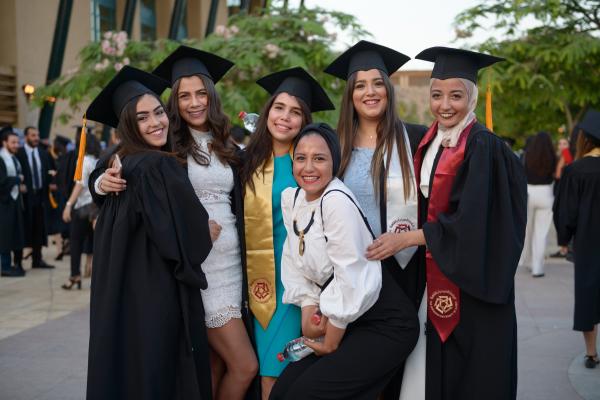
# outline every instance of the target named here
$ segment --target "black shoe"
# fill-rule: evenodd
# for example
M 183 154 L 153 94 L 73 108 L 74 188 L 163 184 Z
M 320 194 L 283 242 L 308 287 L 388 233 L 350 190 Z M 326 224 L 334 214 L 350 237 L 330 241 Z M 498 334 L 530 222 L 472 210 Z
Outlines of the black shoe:
M 564 254 L 559 251 L 555 252 L 557 253 L 553 253 L 548 256 L 551 258 L 566 258 L 567 254 L 565 252 Z
M 7 269 L 2 269 L 1 274 L 2 277 L 21 277 L 25 276 L 25 272 L 14 268 L 11 268 Z
M 54 269 L 55 267 L 55 266 L 45 263 L 47 262 L 41 261 L 39 265 L 32 265 L 32 268 L 47 269 Z
M 15 269 L 19 271 L 24 275 L 26 274 L 26 272 L 22 266 L 21 264 L 16 264 L 12 267 Z
M 586 355 L 585 357 L 585 361 L 584 363 L 586 368 L 590 369 L 594 369 L 600 362 L 597 358 L 598 357 L 597 354 L 592 356 Z
M 81 290 L 82 286 L 82 284 L 81 277 L 75 277 L 77 278 L 70 277 L 68 283 L 63 284 L 61 287 L 65 290 L 70 290 L 76 285 L 78 290 Z
M 544 273 L 541 273 L 537 274 L 532 274 L 532 277 L 536 278 L 540 278 L 545 276 L 545 274 Z

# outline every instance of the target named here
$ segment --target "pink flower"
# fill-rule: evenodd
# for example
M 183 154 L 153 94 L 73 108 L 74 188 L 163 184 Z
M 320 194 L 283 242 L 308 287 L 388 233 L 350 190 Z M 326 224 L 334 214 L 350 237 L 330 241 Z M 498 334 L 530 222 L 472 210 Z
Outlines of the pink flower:
M 227 28 L 223 25 L 218 25 L 215 29 L 214 33 L 219 36 L 224 36 L 226 32 Z
M 231 33 L 234 35 L 238 33 L 239 33 L 239 28 L 237 26 L 233 25 L 230 28 Z
M 114 67 L 117 72 L 121 70 L 124 66 L 124 64 L 120 62 L 118 62 L 114 64 Z
M 275 59 L 281 50 L 277 45 L 271 43 L 267 43 L 264 48 L 267 53 L 267 57 L 271 59 Z
M 106 39 L 110 39 L 112 36 L 112 31 L 108 31 L 104 33 L 103 36 Z
M 122 61 L 124 65 L 129 65 L 130 63 L 130 59 L 127 57 L 125 57 Z

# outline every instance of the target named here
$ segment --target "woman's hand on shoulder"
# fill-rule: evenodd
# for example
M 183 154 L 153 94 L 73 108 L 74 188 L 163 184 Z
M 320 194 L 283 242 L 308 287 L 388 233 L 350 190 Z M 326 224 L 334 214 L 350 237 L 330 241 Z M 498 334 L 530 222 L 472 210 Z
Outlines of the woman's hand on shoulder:
M 425 244 L 425 239 L 422 229 L 414 231 L 401 233 L 393 233 L 387 232 L 383 234 L 372 243 L 367 249 L 366 257 L 370 260 L 382 260 L 392 256 L 400 251 L 412 246 Z
M 121 178 L 121 167 L 120 162 L 116 161 L 114 158 L 112 162 L 110 168 L 106 169 L 104 173 L 101 177 L 99 185 L 99 189 L 106 193 L 117 193 L 126 190 L 126 180 Z

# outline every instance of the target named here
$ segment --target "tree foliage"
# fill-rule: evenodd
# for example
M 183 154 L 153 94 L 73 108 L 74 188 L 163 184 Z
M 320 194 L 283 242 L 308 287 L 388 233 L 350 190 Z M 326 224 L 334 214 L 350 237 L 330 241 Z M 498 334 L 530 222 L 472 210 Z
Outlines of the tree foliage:
M 477 50 L 504 57 L 508 60 L 495 65 L 483 74 L 482 87 L 490 83 L 494 90 L 494 120 L 496 131 L 518 139 L 539 130 L 546 130 L 555 134 L 560 128 L 570 131 L 588 108 L 600 108 L 600 27 L 599 12 L 600 0 L 590 1 L 556 0 L 523 0 L 501 1 L 484 1 L 458 15 L 455 21 L 459 38 L 475 34 L 479 28 L 494 28 L 502 34 L 502 39 L 491 38 L 477 46 Z M 522 22 L 527 19 L 532 28 L 522 29 Z
M 353 39 L 370 35 L 358 23 L 354 17 L 345 13 L 314 8 L 301 7 L 297 9 L 271 7 L 267 11 L 249 15 L 239 14 L 229 18 L 227 26 L 218 26 L 213 34 L 202 40 L 184 40 L 184 44 L 217 54 L 233 61 L 236 65 L 217 85 L 225 111 L 235 123 L 240 110 L 259 112 L 269 95 L 255 83 L 258 78 L 272 72 L 297 66 L 305 68 L 321 83 L 330 96 L 334 104 L 339 104 L 343 86 L 335 79 L 321 71 L 337 56 L 332 49 L 336 37 L 336 31 L 346 32 Z M 90 43 L 79 53 L 80 67 L 65 74 L 49 85 L 41 88 L 36 93 L 35 105 L 40 106 L 49 98 L 66 100 L 74 112 L 81 112 L 123 65 L 128 64 L 150 72 L 170 53 L 182 43 L 164 39 L 151 42 L 127 41 L 123 51 L 106 50 L 110 47 L 107 43 Z M 318 113 L 315 118 L 332 123 L 337 121 L 337 111 Z M 64 114 L 59 117 L 65 121 L 72 115 Z M 108 43 L 114 48 L 119 46 L 114 43 Z M 110 41 L 108 32 L 104 40 Z

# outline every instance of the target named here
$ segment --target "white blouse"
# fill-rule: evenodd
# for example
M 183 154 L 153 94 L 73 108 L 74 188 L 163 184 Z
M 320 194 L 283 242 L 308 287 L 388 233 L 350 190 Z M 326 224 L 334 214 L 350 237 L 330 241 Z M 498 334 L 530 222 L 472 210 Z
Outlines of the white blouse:
M 381 268 L 380 261 L 368 261 L 365 255 L 367 247 L 372 243 L 373 239 L 355 204 L 343 193 L 335 192 L 327 194 L 323 200 L 323 221 L 319 209 L 321 198 L 308 202 L 305 198 L 305 192 L 301 189 L 293 207 L 296 188 L 288 188 L 282 192 L 282 212 L 287 234 L 287 238 L 283 248 L 281 275 L 284 288 L 283 303 L 300 306 L 318 305 L 323 315 L 327 316 L 332 324 L 344 330 L 348 324 L 356 320 L 374 305 L 378 298 L 382 283 Z M 313 224 L 304 236 L 305 250 L 302 256 L 299 251 L 299 236 L 294 232 L 293 221 L 296 220 L 297 230 L 303 230 L 308 224 L 314 211 Z M 334 178 L 325 190 L 338 189 L 347 193 L 356 201 L 350 190 L 339 179 Z M 322 292 L 318 285 L 323 285 L 333 274 L 333 279 Z
M 436 136 L 431 143 L 426 151 L 423 159 L 420 177 L 420 189 L 424 197 L 427 198 L 429 197 L 429 185 L 434 162 L 443 138 L 443 135 L 438 131 Z

